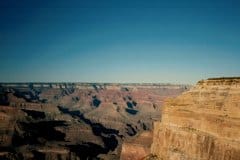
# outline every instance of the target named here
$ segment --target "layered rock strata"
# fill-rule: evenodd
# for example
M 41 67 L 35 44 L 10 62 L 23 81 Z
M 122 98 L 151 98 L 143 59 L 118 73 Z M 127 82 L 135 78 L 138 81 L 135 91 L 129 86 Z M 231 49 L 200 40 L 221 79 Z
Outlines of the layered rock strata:
M 195 87 L 174 99 L 167 101 L 163 110 L 161 121 L 154 122 L 153 141 L 151 148 L 151 154 L 163 160 L 240 160 L 240 78 L 213 78 L 211 79 L 199 81 Z
M 154 119 L 160 119 L 160 113 L 162 104 L 165 99 L 169 97 L 174 97 L 186 90 L 189 86 L 181 85 L 157 84 L 120 84 L 62 83 L 0 83 L 0 159 L 18 160 L 19 159 L 55 159 L 67 160 L 72 159 L 119 159 L 122 142 L 132 138 L 144 131 L 149 131 L 152 127 L 152 123 Z

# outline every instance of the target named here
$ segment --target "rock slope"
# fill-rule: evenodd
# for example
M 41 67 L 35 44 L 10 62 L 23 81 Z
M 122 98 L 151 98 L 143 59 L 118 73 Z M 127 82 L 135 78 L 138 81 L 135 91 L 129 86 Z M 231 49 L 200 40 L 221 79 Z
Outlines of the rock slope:
M 123 143 L 121 153 L 120 159 L 123 160 L 140 160 L 144 158 L 145 157 L 150 154 L 150 149 L 152 142 L 152 132 L 150 131 L 147 131 L 143 132 L 132 139 L 129 139 Z
M 186 92 L 174 99 L 167 101 L 163 110 L 161 121 L 154 122 L 153 141 L 151 148 L 151 152 L 154 157 L 163 160 L 240 160 L 240 78 L 211 78 L 213 79 L 203 80 L 197 83 L 190 91 Z

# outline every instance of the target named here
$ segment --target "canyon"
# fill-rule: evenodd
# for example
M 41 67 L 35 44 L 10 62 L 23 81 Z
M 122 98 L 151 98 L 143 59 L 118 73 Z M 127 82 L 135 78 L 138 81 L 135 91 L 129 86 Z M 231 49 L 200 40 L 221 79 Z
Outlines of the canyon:
M 101 84 L 79 83 L 1 83 L 0 88 L 0 158 L 13 160 L 18 159 L 100 159 L 143 160 L 240 160 L 240 78 L 236 77 L 228 78 L 213 78 L 199 81 L 195 86 L 183 85 L 157 84 Z
M 167 98 L 176 97 L 191 87 L 188 85 L 152 84 L 128 84 L 82 83 L 0 83 L 0 159 L 18 160 L 19 159 L 49 159 L 47 160 L 59 159 L 63 160 L 68 159 L 119 159 L 122 154 L 122 144 L 125 146 L 127 142 L 135 142 L 140 145 L 144 142 L 148 143 L 142 156 L 144 156 L 150 153 L 150 147 L 152 138 L 153 122 L 161 119 L 161 108 L 164 102 Z

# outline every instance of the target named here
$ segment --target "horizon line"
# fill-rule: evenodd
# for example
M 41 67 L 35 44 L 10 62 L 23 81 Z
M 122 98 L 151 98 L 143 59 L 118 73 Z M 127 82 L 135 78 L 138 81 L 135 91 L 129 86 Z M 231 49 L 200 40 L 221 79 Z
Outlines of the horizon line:
M 37 81 L 33 82 L 29 81 L 30 82 L 24 81 L 26 82 L 0 82 L 0 84 L 126 84 L 124 85 L 129 84 L 141 84 L 150 85 L 154 84 L 163 85 L 191 85 L 193 84 L 183 83 L 179 83 L 163 82 L 79 82 L 81 81 L 77 82 L 78 81 L 73 82 L 56 81 L 43 81 L 45 82 Z

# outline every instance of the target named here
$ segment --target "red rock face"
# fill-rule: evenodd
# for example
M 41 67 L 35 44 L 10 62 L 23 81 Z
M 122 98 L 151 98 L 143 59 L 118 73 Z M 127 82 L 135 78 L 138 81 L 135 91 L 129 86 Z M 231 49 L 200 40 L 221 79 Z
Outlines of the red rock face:
M 138 135 L 133 138 L 130 138 L 123 143 L 122 148 L 120 159 L 123 160 L 141 160 L 143 159 L 150 154 L 150 149 L 152 142 L 153 136 L 151 131 L 145 131 Z
M 168 102 L 164 107 L 161 122 L 154 122 L 153 141 L 151 148 L 151 153 L 163 160 L 216 160 L 240 160 L 240 89 L 240 78 L 215 78 L 201 81 L 189 91 Z
M 142 85 L 137 84 L 131 85 L 109 84 L 74 84 L 1 84 L 0 93 L 0 158 L 11 159 L 89 159 L 98 157 L 105 159 L 119 159 L 120 155 L 122 142 L 133 138 L 142 132 L 152 129 L 152 124 L 153 120 L 160 119 L 161 107 L 164 100 L 169 97 L 175 97 L 187 89 L 187 86 L 167 85 L 158 85 L 154 84 Z

